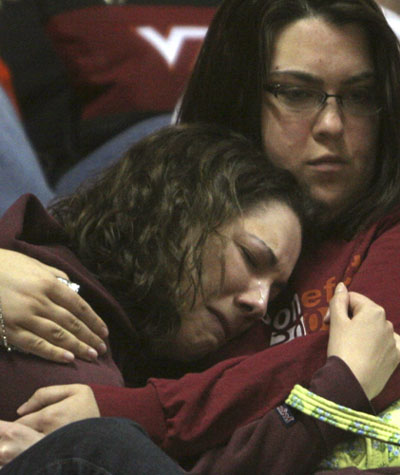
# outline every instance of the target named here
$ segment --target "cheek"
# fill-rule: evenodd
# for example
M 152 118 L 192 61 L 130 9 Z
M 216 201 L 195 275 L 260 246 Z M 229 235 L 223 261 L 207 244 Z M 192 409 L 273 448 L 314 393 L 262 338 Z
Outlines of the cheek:
M 249 271 L 243 258 L 238 248 L 232 246 L 232 249 L 228 249 L 225 261 L 224 276 L 220 295 L 223 296 L 232 295 L 247 285 L 249 278 Z
M 233 292 L 241 285 L 243 285 L 243 280 L 247 280 L 247 269 L 239 250 L 230 240 L 223 252 L 223 260 L 219 257 L 211 256 L 207 256 L 203 263 L 203 281 L 202 279 L 205 300 L 208 301 Z M 196 303 L 203 299 L 200 297 Z
M 264 150 L 275 165 L 291 170 L 295 169 L 298 162 L 307 146 L 309 135 L 309 131 L 305 124 L 298 120 L 285 120 L 272 111 L 265 109 L 262 115 L 262 137 Z
M 355 152 L 354 155 L 357 156 L 357 155 L 367 157 L 372 160 L 376 155 L 378 137 L 379 129 L 379 125 L 376 121 L 372 123 L 360 124 L 352 128 L 349 133 L 350 138 L 350 143 Z
M 379 125 L 369 123 L 371 124 L 360 125 L 350 130 L 347 139 L 347 146 L 349 155 L 353 158 L 354 171 L 358 176 L 359 181 L 365 181 L 374 174 L 377 154 L 377 148 Z M 355 181 L 358 177 L 354 176 Z

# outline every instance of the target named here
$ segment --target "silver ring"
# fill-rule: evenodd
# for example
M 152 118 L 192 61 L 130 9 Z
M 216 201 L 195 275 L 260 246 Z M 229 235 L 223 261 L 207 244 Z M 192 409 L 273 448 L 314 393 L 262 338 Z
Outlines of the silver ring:
M 60 276 L 55 277 L 61 282 L 66 285 L 72 290 L 77 293 L 79 293 L 80 285 L 70 281 Z
M 6 330 L 4 318 L 2 311 L 1 300 L 0 301 L 0 345 L 5 348 L 6 352 L 11 352 L 13 348 L 10 344 L 9 346 Z

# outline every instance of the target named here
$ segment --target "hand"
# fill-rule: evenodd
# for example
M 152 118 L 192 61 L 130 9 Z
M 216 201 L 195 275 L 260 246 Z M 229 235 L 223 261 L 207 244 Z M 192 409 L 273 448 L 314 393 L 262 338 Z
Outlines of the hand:
M 370 400 L 377 396 L 383 389 L 386 383 L 400 362 L 400 336 L 394 332 L 392 323 L 387 321 L 384 309 L 363 295 L 353 292 L 348 292 L 343 283 L 337 286 L 334 296 L 331 300 L 329 309 L 330 319 L 330 331 L 328 347 L 328 356 L 338 356 L 347 364 L 359 382 L 367 396 Z M 349 318 L 349 311 L 354 316 Z
M 53 386 L 42 388 L 36 391 L 32 397 L 17 410 L 18 413 L 21 417 L 16 422 L 23 424 L 41 433 L 47 434 L 67 424 L 87 418 L 100 417 L 100 413 L 93 392 L 89 386 L 78 384 Z
M 22 254 L 11 251 L 0 249 L 0 295 L 8 342 L 25 351 L 56 362 L 71 362 L 75 356 L 88 360 L 94 360 L 98 354 L 106 351 L 105 345 L 101 337 L 105 337 L 108 333 L 107 327 L 101 319 L 81 297 L 55 277 L 59 276 L 68 279 L 65 273 Z
M 14 422 L 0 421 L 0 468 L 11 461 L 17 456 L 32 445 L 39 441 L 45 435 L 24 425 Z

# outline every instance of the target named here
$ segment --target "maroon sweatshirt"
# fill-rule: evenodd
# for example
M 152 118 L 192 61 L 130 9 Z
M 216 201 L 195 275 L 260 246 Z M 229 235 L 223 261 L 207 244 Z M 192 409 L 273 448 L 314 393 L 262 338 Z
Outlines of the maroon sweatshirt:
M 400 244 L 399 213 L 387 217 L 350 242 L 327 242 L 311 255 L 304 257 L 297 270 L 293 283 L 295 296 L 288 294 L 269 311 L 270 321 L 260 323 L 207 361 L 199 362 L 192 372 L 179 379 L 151 379 L 146 386 L 138 388 L 121 388 L 121 375 L 108 354 L 94 364 L 77 360 L 73 365 L 62 365 L 46 362 L 30 355 L 0 352 L 0 418 L 14 419 L 16 407 L 28 398 L 35 389 L 44 385 L 79 382 L 92 384 L 102 415 L 128 417 L 142 424 L 156 442 L 178 460 L 196 459 L 206 451 L 228 442 L 234 444 L 248 431 L 252 432 L 258 423 L 261 428 L 269 426 L 271 417 L 282 425 L 273 409 L 280 405 L 295 384 L 313 385 L 316 371 L 325 365 L 327 334 L 316 325 L 330 296 L 332 283 L 346 280 L 350 289 L 363 292 L 385 307 L 388 316 L 399 332 L 400 322 L 397 310 L 397 292 L 400 282 L 400 265 L 397 248 Z M 0 245 L 35 257 L 68 273 L 71 279 L 81 285 L 81 294 L 105 320 L 110 327 L 113 356 L 126 375 L 147 372 L 141 356 L 127 360 L 129 341 L 135 341 L 135 333 L 126 314 L 100 284 L 65 246 L 63 232 L 33 197 L 22 197 L 0 222 Z M 341 366 L 338 376 L 339 397 L 349 398 L 347 405 L 364 411 L 367 403 L 360 388 L 346 395 L 345 388 L 358 386 L 348 369 L 343 371 L 343 364 L 333 363 L 336 369 Z M 400 396 L 399 375 L 397 370 L 382 394 L 373 404 L 378 412 Z M 288 343 L 269 348 L 271 332 L 274 342 L 309 333 Z M 335 394 L 318 382 L 315 390 L 335 401 Z M 209 451 L 200 462 L 205 468 L 215 454 Z M 322 443 L 328 446 L 338 438 L 335 434 L 332 439 L 322 436 Z M 224 360 L 204 371 L 204 367 L 220 360 Z M 307 421 L 303 427 L 314 426 L 319 423 Z M 316 454 L 312 453 L 309 463 L 314 465 Z

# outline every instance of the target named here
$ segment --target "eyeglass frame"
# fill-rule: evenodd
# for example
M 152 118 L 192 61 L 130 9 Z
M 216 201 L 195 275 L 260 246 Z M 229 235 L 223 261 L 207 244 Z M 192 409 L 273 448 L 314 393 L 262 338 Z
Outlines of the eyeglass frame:
M 292 109 L 293 112 L 304 112 L 308 111 L 310 112 L 320 110 L 324 107 L 327 101 L 331 97 L 336 98 L 338 104 L 344 112 L 348 112 L 352 115 L 360 117 L 366 117 L 373 116 L 378 114 L 383 110 L 383 106 L 376 107 L 378 108 L 371 113 L 359 114 L 355 113 L 348 110 L 343 104 L 343 94 L 329 94 L 325 91 L 321 89 L 305 86 L 299 86 L 295 85 L 291 86 L 285 86 L 279 83 L 271 84 L 267 83 L 263 85 L 263 89 L 268 92 L 272 94 L 278 101 L 281 104 L 285 107 L 286 106 L 290 111 L 290 106 L 287 106 L 280 101 L 278 95 L 280 88 L 282 91 L 285 87 L 288 88 L 296 88 L 314 91 L 320 93 L 321 100 L 317 106 L 309 109 L 297 109 L 299 110 Z

